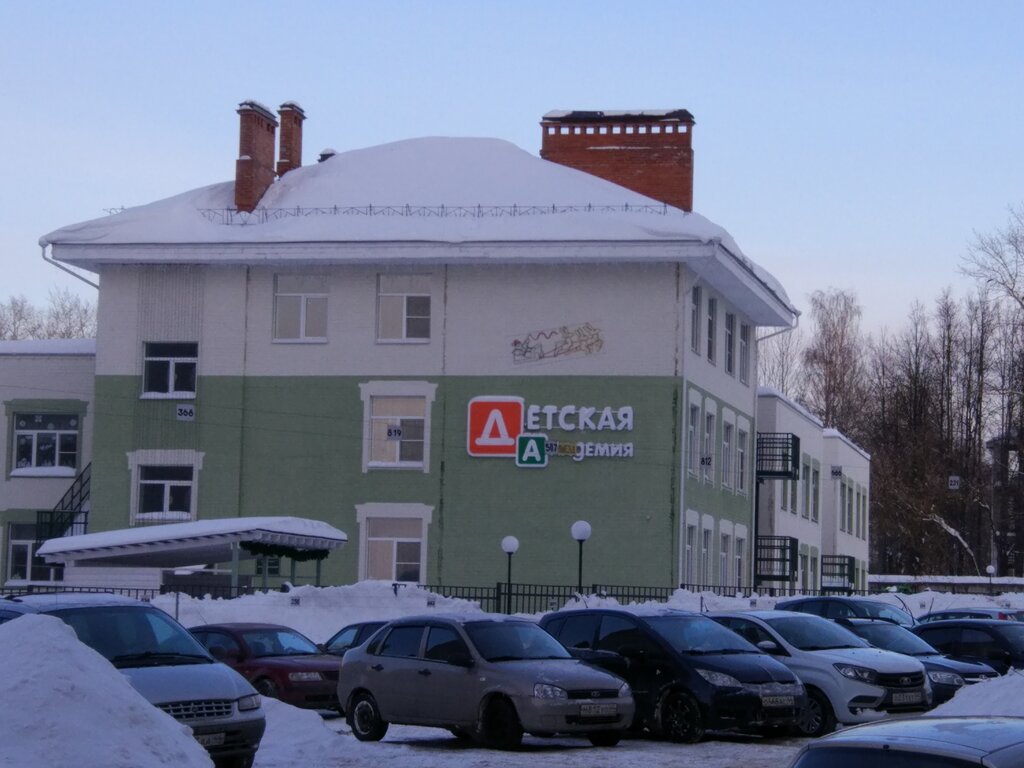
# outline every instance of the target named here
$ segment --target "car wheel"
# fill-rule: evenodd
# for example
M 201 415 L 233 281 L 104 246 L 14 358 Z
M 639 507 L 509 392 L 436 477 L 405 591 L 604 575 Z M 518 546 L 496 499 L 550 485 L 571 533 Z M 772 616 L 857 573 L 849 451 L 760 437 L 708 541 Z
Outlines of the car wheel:
M 502 698 L 495 698 L 487 706 L 483 715 L 483 724 L 482 731 L 485 743 L 494 748 L 505 750 L 512 750 L 518 748 L 521 744 L 523 736 L 523 730 L 514 706 L 509 700 Z
M 360 741 L 378 741 L 382 739 L 388 730 L 388 723 L 382 719 L 377 705 L 373 697 L 367 693 L 361 693 L 354 698 L 352 704 L 349 708 L 348 723 L 352 730 L 353 735 Z
M 277 686 L 273 681 L 268 678 L 260 678 L 253 682 L 254 688 L 263 696 L 276 699 L 279 698 L 279 691 Z
M 622 737 L 621 731 L 596 731 L 588 734 L 588 738 L 591 744 L 596 747 L 612 747 L 618 744 Z
M 817 737 L 829 733 L 835 729 L 836 723 L 835 715 L 827 698 L 824 694 L 816 689 L 808 689 L 808 702 L 798 717 L 797 727 L 802 736 Z
M 697 743 L 704 737 L 705 731 L 704 719 L 700 709 L 699 705 L 692 695 L 682 691 L 673 691 L 666 695 L 662 702 L 660 712 L 660 724 L 662 736 L 673 742 L 682 743 Z

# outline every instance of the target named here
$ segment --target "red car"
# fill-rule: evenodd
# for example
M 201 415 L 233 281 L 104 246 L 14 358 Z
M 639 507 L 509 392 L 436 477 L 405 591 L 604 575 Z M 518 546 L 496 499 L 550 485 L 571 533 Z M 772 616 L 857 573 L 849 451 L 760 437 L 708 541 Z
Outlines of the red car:
M 282 625 L 255 623 L 225 623 L 193 627 L 189 630 L 209 651 L 214 657 L 235 669 L 253 685 L 259 693 L 301 708 L 323 710 L 338 710 L 337 685 L 340 658 L 322 652 L 321 647 L 297 631 Z

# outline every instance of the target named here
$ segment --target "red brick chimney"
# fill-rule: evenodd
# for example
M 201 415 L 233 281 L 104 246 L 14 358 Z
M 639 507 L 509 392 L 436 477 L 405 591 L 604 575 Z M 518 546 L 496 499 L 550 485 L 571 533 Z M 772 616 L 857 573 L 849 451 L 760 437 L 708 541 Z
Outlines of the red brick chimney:
M 274 166 L 277 120 L 267 108 L 255 101 L 245 101 L 240 104 L 237 111 L 240 116 L 240 142 L 239 157 L 236 162 L 235 205 L 238 210 L 249 212 L 255 209 L 263 195 L 275 179 Z
M 693 211 L 693 168 L 692 129 L 696 121 L 687 110 L 609 111 L 551 111 L 542 117 L 542 158 L 592 174 L 685 211 Z
M 302 123 L 306 117 L 303 110 L 296 102 L 287 102 L 279 106 L 280 129 L 280 141 L 278 161 L 276 167 L 277 175 L 281 176 L 289 171 L 302 166 Z

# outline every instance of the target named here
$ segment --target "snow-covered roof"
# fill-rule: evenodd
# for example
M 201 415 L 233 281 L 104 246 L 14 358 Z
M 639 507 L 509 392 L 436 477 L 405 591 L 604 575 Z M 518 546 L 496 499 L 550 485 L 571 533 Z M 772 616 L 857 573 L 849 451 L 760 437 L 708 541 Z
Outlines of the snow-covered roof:
M 757 387 L 757 397 L 773 397 L 778 399 L 791 408 L 791 409 L 805 418 L 810 422 L 820 427 L 822 426 L 821 420 L 801 405 L 784 394 L 780 391 L 772 387 L 761 385 Z
M 96 344 L 95 339 L 33 339 L 31 340 L 10 340 L 0 341 L 0 355 L 23 355 L 42 356 L 65 355 L 96 355 Z
M 292 261 L 331 263 L 448 263 L 687 262 L 730 300 L 747 309 L 755 322 L 765 325 L 790 325 L 797 313 L 778 280 L 745 256 L 726 230 L 697 213 L 687 213 L 587 173 L 542 159 L 499 139 L 428 137 L 395 142 L 336 154 L 321 162 L 291 170 L 273 183 L 251 215 L 234 211 L 234 182 L 219 183 L 108 216 L 60 228 L 40 238 L 41 245 L 52 245 L 54 258 L 90 270 L 103 263 L 276 263 Z M 252 244 L 275 246 L 254 251 Z
M 864 449 L 853 442 L 850 438 L 840 431 L 834 428 L 827 428 L 822 431 L 823 438 L 838 440 L 848 447 L 862 456 L 866 460 L 870 460 L 870 454 Z
M 232 546 L 240 542 L 252 542 L 290 547 L 299 550 L 332 550 L 348 542 L 346 533 L 322 521 L 293 517 L 239 517 L 130 528 L 49 539 L 36 552 L 50 562 L 66 563 L 84 561 L 91 565 L 108 564 L 171 568 L 198 563 L 222 563 L 232 560 Z M 249 556 L 242 550 L 238 554 L 243 559 Z

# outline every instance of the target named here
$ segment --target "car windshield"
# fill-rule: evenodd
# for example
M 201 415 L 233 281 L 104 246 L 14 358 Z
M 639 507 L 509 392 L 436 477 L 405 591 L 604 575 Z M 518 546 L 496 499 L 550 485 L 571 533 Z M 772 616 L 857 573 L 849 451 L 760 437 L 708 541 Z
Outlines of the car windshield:
M 107 606 L 72 608 L 51 612 L 73 628 L 80 641 L 90 646 L 118 667 L 128 667 L 199 663 L 212 663 L 212 659 L 204 647 L 189 633 L 161 610 L 146 606 Z
M 678 652 L 690 654 L 715 654 L 762 653 L 762 651 L 731 630 L 704 616 L 659 616 L 646 618 L 647 623 Z
M 465 630 L 480 656 L 490 662 L 531 659 L 557 659 L 572 658 L 567 650 L 554 638 L 535 624 L 524 621 L 481 621 L 466 623 Z
M 862 624 L 854 625 L 853 632 L 876 647 L 895 652 L 908 655 L 934 655 L 939 653 L 935 648 L 913 633 L 898 625 L 881 622 L 877 624 Z
M 256 630 L 248 630 L 242 633 L 242 637 L 254 657 L 305 655 L 319 654 L 320 652 L 316 644 L 296 631 L 283 628 L 265 628 Z
M 895 622 L 904 626 L 911 626 L 915 623 L 913 618 L 909 613 L 890 605 L 866 600 L 856 603 L 862 608 L 868 617 L 884 619 Z
M 868 643 L 847 630 L 825 619 L 809 615 L 795 615 L 770 619 L 766 622 L 787 642 L 798 649 L 807 651 L 846 648 L 868 647 Z

